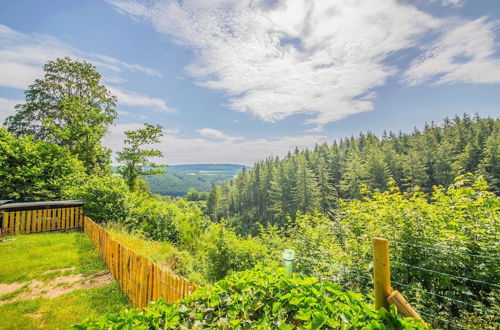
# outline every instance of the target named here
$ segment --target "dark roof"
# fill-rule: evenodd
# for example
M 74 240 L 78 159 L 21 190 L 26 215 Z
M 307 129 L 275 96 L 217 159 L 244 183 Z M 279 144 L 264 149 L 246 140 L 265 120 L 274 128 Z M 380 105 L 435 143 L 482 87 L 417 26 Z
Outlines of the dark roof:
M 30 208 L 34 208 L 39 207 L 37 208 L 58 207 L 56 206 L 62 207 L 81 206 L 85 204 L 85 201 L 75 200 L 70 200 L 68 201 L 52 201 L 30 202 L 24 202 L 1 204 L 0 202 L 0 209 L 9 209 L 16 208 L 14 209 Z
M 12 200 L 0 200 L 0 206 L 7 203 L 12 202 Z

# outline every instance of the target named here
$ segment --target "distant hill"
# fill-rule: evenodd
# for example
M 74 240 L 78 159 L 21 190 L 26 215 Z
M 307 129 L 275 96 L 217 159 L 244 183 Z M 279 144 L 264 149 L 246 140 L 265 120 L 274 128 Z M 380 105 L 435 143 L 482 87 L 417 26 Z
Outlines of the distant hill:
M 209 191 L 211 187 L 212 183 L 220 183 L 225 180 L 229 179 L 240 173 L 244 166 L 232 164 L 190 164 L 188 165 L 173 165 L 166 168 L 166 172 L 162 174 L 145 177 L 148 182 L 153 193 L 162 195 L 179 196 L 184 196 L 190 188 L 194 188 L 199 191 Z

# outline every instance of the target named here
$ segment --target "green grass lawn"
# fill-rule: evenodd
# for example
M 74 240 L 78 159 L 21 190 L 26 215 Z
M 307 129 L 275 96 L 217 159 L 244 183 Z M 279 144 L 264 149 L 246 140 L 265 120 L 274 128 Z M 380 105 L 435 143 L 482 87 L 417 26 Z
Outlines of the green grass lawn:
M 62 275 L 77 274 L 91 275 L 107 270 L 98 252 L 84 233 L 75 232 L 73 233 L 55 233 L 20 235 L 7 237 L 17 239 L 13 241 L 0 243 L 0 283 L 28 282 L 34 280 L 48 281 Z M 88 318 L 95 318 L 107 313 L 114 313 L 124 308 L 131 307 L 126 296 L 120 291 L 118 283 L 114 282 L 101 287 L 86 289 L 78 289 L 52 299 L 41 297 L 28 300 L 17 301 L 0 305 L 0 329 L 65 329 Z M 27 290 L 26 286 L 13 293 L 0 297 L 0 300 L 7 300 Z M 69 269 L 62 271 L 53 270 Z
M 62 275 L 61 272 L 49 272 L 47 271 L 69 268 L 75 269 L 65 271 L 64 275 L 80 273 L 86 275 L 93 274 L 107 269 L 98 252 L 85 234 L 80 232 L 75 232 L 71 233 L 50 233 L 8 236 L 16 241 L 0 242 L 0 283 L 6 283 L 21 282 L 36 279 L 40 280 L 51 279 Z

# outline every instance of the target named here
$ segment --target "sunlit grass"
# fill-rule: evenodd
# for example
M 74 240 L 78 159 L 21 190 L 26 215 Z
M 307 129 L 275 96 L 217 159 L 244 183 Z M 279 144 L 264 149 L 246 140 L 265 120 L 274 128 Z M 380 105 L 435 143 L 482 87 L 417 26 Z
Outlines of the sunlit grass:
M 36 299 L 14 302 L 0 306 L 0 329 L 38 329 L 42 327 L 46 329 L 66 329 L 75 323 L 79 323 L 88 318 L 97 318 L 103 314 L 119 312 L 121 309 L 130 307 L 127 298 L 121 291 L 117 283 L 113 283 L 99 288 L 87 289 L 81 289 L 65 294 L 53 299 L 38 298 Z
M 76 274 L 90 275 L 108 270 L 98 252 L 85 234 L 80 232 L 71 233 L 54 233 L 19 235 L 8 237 L 16 240 L 0 243 L 0 283 L 27 282 L 33 280 L 45 281 L 61 276 Z M 97 288 L 79 289 L 59 296 L 53 299 L 45 298 L 37 298 L 6 303 L 0 306 L 0 329 L 65 329 L 88 318 L 95 318 L 107 313 L 115 313 L 126 307 L 131 307 L 126 296 L 121 291 L 117 282 Z M 17 290 L 0 297 L 0 301 L 4 301 L 11 299 L 28 290 L 27 284 Z M 69 283 L 60 283 L 55 287 L 69 285 Z M 78 285 L 77 281 L 70 285 Z
M 98 252 L 84 233 L 78 232 L 71 233 L 48 233 L 10 236 L 14 241 L 0 242 L 0 283 L 8 283 L 29 281 L 34 279 L 43 280 L 51 279 L 59 276 L 73 274 L 82 274 L 87 275 L 96 273 L 107 269 Z M 73 269 L 62 271 L 50 271 L 52 270 L 67 269 L 68 267 Z

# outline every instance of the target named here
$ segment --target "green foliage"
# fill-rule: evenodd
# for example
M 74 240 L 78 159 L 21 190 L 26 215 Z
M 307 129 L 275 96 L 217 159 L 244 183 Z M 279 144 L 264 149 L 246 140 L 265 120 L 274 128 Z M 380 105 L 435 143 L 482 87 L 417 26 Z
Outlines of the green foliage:
M 125 131 L 126 138 L 124 142 L 126 146 L 123 150 L 117 153 L 117 161 L 126 164 L 118 168 L 118 171 L 126 180 L 130 190 L 137 190 L 138 178 L 143 175 L 151 175 L 160 174 L 164 172 L 160 167 L 149 159 L 153 157 L 161 157 L 162 155 L 161 151 L 154 149 L 144 149 L 143 146 L 161 142 L 160 139 L 163 135 L 162 128 L 160 125 L 153 125 L 146 123 L 143 129 Z
M 32 136 L 37 140 L 42 140 L 57 144 L 68 148 L 72 154 L 82 161 L 88 174 L 97 173 L 108 170 L 110 161 L 110 151 L 101 145 L 101 141 L 114 121 L 117 115 L 114 108 L 116 99 L 100 81 L 101 76 L 90 63 L 83 61 L 82 62 L 66 57 L 47 62 L 44 66 L 45 75 L 43 79 L 38 79 L 25 91 L 26 103 L 16 106 L 17 113 L 10 117 L 5 122 L 9 130 L 17 136 Z
M 73 233 L 52 233 L 21 235 L 15 236 L 16 241 L 7 241 L 1 243 L 2 256 L 0 259 L 0 283 L 9 283 L 29 281 L 36 279 L 39 280 L 49 280 L 62 275 L 81 274 L 88 275 L 97 273 L 106 270 L 106 266 L 102 260 L 98 252 L 85 234 L 80 232 Z M 66 269 L 63 274 L 59 271 L 54 270 Z
M 222 279 L 227 275 L 233 272 L 249 269 L 262 262 L 267 255 L 266 248 L 256 240 L 252 238 L 243 239 L 236 234 L 233 229 L 227 228 L 224 224 L 212 223 L 204 232 L 196 255 L 199 260 L 203 260 L 202 268 L 208 280 L 212 282 Z
M 92 176 L 82 185 L 74 188 L 67 192 L 67 198 L 76 199 L 86 201 L 84 208 L 87 215 L 97 222 L 108 222 L 106 221 L 123 222 L 128 220 L 132 207 L 130 194 L 124 180 L 120 178 L 109 176 L 100 177 Z
M 497 259 L 500 244 L 497 238 L 500 231 L 499 219 L 500 199 L 488 190 L 488 184 L 481 178 L 475 178 L 469 174 L 458 176 L 454 184 L 447 189 L 436 187 L 430 196 L 418 191 L 404 194 L 391 181 L 388 191 L 375 193 L 361 200 L 344 201 L 339 211 L 339 236 L 344 252 L 343 265 L 338 266 L 337 280 L 344 283 L 357 283 L 362 287 L 370 287 L 371 283 L 355 278 L 349 274 L 367 274 L 372 257 L 371 247 L 369 243 L 372 237 L 383 237 L 389 239 L 393 247 L 391 258 L 391 274 L 394 281 L 408 285 L 409 287 L 397 287 L 418 308 L 456 322 L 470 324 L 466 313 L 482 315 L 481 327 L 486 328 L 491 324 L 494 314 L 483 312 L 487 309 L 498 308 L 500 296 L 494 286 L 482 283 L 500 283 L 500 275 Z M 421 290 L 452 298 L 452 300 L 436 297 Z M 464 301 L 465 305 L 454 300 Z
M 152 192 L 156 194 L 180 197 L 184 196 L 188 193 L 189 189 L 193 188 L 203 193 L 208 192 L 211 188 L 213 183 L 219 183 L 232 178 L 240 172 L 243 166 L 239 165 L 225 164 L 197 164 L 193 165 L 172 165 L 165 169 L 165 173 L 149 176 L 145 176 L 151 188 Z
M 37 141 L 30 137 L 15 138 L 12 134 L 8 133 L 6 127 L 0 127 L 0 199 L 14 199 L 18 201 L 47 200 L 57 200 L 62 198 L 65 190 L 78 185 L 85 177 L 84 169 L 80 161 L 70 154 L 65 148 L 43 141 Z
M 422 131 L 416 130 L 410 134 L 388 132 L 380 139 L 372 133 L 361 134 L 357 137 L 344 138 L 330 145 L 324 144 L 315 146 L 314 150 L 294 151 L 282 159 L 270 158 L 256 163 L 252 170 L 244 171 L 232 180 L 212 189 L 219 202 L 215 218 L 211 208 L 210 215 L 213 219 L 227 218 L 241 232 L 247 234 L 255 234 L 259 224 L 273 223 L 283 225 L 288 217 L 294 218 L 297 211 L 308 212 L 319 210 L 333 219 L 335 210 L 338 206 L 338 199 L 362 199 L 362 189 L 385 191 L 390 177 L 394 180 L 396 186 L 405 192 L 412 192 L 417 185 L 424 193 L 432 193 L 434 186 L 448 186 L 452 184 L 455 177 L 461 173 L 470 172 L 483 174 L 490 185 L 492 191 L 500 192 L 500 162 L 498 158 L 500 141 L 500 119 L 473 117 L 465 116 L 445 120 L 442 125 L 426 125 Z
M 271 328 L 284 329 L 362 329 L 423 329 L 422 325 L 418 320 L 402 318 L 395 313 L 393 308 L 389 313 L 383 309 L 377 312 L 358 294 L 343 290 L 340 286 L 327 282 L 319 282 L 316 278 L 297 276 L 293 278 L 285 278 L 283 269 L 258 268 L 233 275 L 215 284 L 212 288 L 202 289 L 180 302 L 173 304 L 168 304 L 162 301 L 152 304 L 142 312 L 138 310 L 126 310 L 117 315 L 110 315 L 96 321 L 88 321 L 73 328 L 80 329 L 111 329 L 136 328 L 149 329 L 208 328 L 267 329 Z
M 200 192 L 198 191 L 194 188 L 190 188 L 186 194 L 185 199 L 188 201 L 204 201 L 208 199 L 208 195 L 210 195 L 206 192 Z

